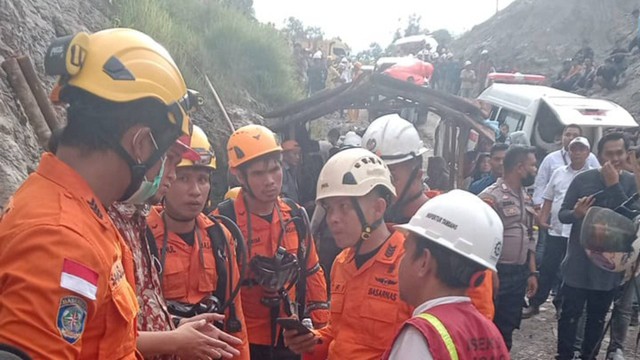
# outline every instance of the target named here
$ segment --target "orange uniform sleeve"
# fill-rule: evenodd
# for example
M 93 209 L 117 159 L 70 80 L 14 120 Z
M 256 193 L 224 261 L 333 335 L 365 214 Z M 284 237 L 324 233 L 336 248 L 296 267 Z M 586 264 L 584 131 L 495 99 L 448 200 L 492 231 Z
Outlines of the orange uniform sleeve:
M 491 270 L 485 270 L 485 274 L 484 279 L 480 286 L 471 288 L 467 291 L 467 294 L 478 311 L 490 320 L 494 319 L 495 309 L 493 299 L 493 275 Z
M 306 294 L 305 298 L 307 311 L 311 318 L 315 327 L 319 328 L 325 326 L 329 321 L 330 315 L 326 280 L 323 269 L 320 267 L 319 259 L 313 239 L 309 248 L 309 252 L 307 264 L 307 271 L 311 274 L 307 276 Z
M 303 354 L 303 360 L 324 360 L 328 358 L 329 347 L 334 338 L 333 330 L 330 321 L 328 325 L 318 330 L 314 330 L 314 332 L 322 341 L 317 345 L 315 347 L 313 352 Z
M 76 233 L 61 226 L 38 226 L 11 238 L 5 237 L 0 245 L 0 343 L 4 342 L 18 347 L 34 358 L 72 359 L 79 358 L 83 344 L 83 336 L 88 324 L 93 321 L 98 304 L 104 296 L 108 278 L 98 272 L 101 267 L 100 257 L 87 241 Z M 61 286 L 61 278 L 66 258 L 98 273 L 97 289 L 84 291 L 96 294 L 96 301 Z

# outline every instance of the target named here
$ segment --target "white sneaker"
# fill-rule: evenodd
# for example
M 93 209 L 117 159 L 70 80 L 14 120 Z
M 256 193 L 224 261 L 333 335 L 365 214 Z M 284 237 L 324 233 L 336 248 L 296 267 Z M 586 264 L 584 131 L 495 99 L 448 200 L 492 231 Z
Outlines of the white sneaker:
M 623 353 L 624 352 L 620 349 L 618 349 L 614 352 L 611 352 L 607 354 L 607 360 L 625 360 Z

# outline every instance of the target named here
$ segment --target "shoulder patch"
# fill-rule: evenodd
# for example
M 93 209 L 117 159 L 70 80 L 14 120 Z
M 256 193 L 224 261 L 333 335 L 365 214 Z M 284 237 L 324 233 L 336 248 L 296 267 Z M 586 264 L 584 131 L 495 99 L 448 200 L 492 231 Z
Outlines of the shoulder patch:
M 63 339 L 70 344 L 75 344 L 83 334 L 85 327 L 87 315 L 87 306 L 85 301 L 79 297 L 75 296 L 69 296 L 61 298 L 60 302 L 56 322 L 57 327 Z

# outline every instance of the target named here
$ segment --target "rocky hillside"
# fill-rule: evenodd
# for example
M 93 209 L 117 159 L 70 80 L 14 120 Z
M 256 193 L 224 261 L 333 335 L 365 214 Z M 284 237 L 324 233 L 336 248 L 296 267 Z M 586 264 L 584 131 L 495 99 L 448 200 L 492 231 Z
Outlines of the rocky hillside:
M 581 46 L 583 39 L 588 39 L 596 54 L 596 62 L 602 61 L 613 48 L 616 41 L 620 40 L 625 48 L 631 39 L 636 28 L 636 19 L 632 17 L 631 12 L 640 5 L 636 0 L 517 0 L 508 7 L 487 21 L 475 27 L 455 42 L 453 46 L 456 54 L 463 54 L 466 59 L 475 59 L 482 49 L 488 49 L 498 67 L 551 76 L 557 73 L 564 59 L 572 57 Z M 624 88 L 610 93 L 598 91 L 592 96 L 608 98 L 619 103 L 635 115 L 640 116 L 640 81 L 640 68 L 638 54 L 631 59 L 631 65 L 628 72 L 629 80 Z
M 110 3 L 106 0 L 0 0 L 0 63 L 10 56 L 25 55 L 30 56 L 46 89 L 52 88 L 55 79 L 44 76 L 43 57 L 51 39 L 83 30 L 95 31 L 110 25 Z M 0 205 L 4 203 L 31 171 L 35 169 L 41 152 L 34 133 L 7 80 L 6 74 L 0 68 Z
M 117 2 L 109 0 L 0 0 L 0 64 L 9 57 L 27 55 L 31 58 L 39 77 L 47 92 L 53 87 L 55 79 L 44 75 L 43 57 L 48 46 L 53 38 L 83 31 L 93 32 L 119 24 L 121 19 L 117 16 Z M 2 69 L 0 67 L 0 207 L 6 201 L 28 175 L 36 168 L 43 149 L 38 144 L 35 134 Z M 224 145 L 231 131 L 224 121 L 207 87 L 201 88 L 196 87 L 205 97 L 207 103 L 203 109 L 193 114 L 193 121 L 203 127 L 213 141 L 213 145 L 219 158 L 219 164 L 223 163 Z M 251 122 L 262 122 L 261 117 L 251 110 L 226 103 L 227 110 L 236 127 Z M 254 109 L 260 109 L 265 106 L 257 103 L 244 89 L 239 89 L 246 99 L 243 104 Z M 225 172 L 221 171 L 215 178 L 217 188 L 224 193 L 226 186 Z M 61 110 L 60 119 L 65 118 Z

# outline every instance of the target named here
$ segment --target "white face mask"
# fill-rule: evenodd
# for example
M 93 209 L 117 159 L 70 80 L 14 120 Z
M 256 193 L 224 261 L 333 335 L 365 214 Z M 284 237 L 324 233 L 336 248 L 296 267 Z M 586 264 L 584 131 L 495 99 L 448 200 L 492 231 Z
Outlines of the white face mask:
M 144 179 L 137 190 L 127 199 L 122 202 L 135 205 L 143 205 L 156 194 L 161 184 L 162 178 L 164 174 L 166 158 L 166 156 L 162 156 L 161 161 L 161 167 L 159 172 L 153 180 L 154 181 L 149 181 L 145 174 Z M 158 150 L 157 143 L 150 132 L 150 136 L 156 150 Z M 139 159 L 138 161 L 140 164 L 141 162 Z

